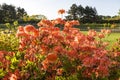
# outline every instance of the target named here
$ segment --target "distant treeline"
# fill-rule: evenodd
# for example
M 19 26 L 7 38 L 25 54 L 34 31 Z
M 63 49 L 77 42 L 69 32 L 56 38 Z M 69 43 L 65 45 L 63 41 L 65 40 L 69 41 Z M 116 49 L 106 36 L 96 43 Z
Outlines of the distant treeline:
M 23 19 L 23 17 L 27 15 L 27 13 L 24 8 L 18 7 L 12 6 L 14 5 L 9 5 L 5 3 L 1 5 L 0 6 L 0 23 L 9 22 L 15 22 L 13 21 Z
M 90 6 L 82 7 L 84 6 L 80 5 L 72 4 L 72 5 L 68 11 L 67 10 L 68 15 L 66 17 L 67 20 L 78 20 L 82 23 L 112 23 L 110 24 L 115 23 L 120 23 L 120 14 L 116 15 L 118 16 L 114 15 L 116 16 L 108 16 L 98 15 L 97 11 L 95 7 L 93 8 Z M 119 13 L 120 13 L 120 11 L 118 12 Z
M 20 7 L 16 7 L 13 5 L 9 5 L 5 3 L 3 4 L 1 4 L 0 7 L 0 23 L 13 23 L 14 21 L 18 21 L 20 23 L 35 23 L 39 22 L 41 18 L 47 18 L 43 15 L 35 15 L 29 16 L 25 10 L 25 9 Z
M 111 24 L 116 23 L 120 23 L 120 15 L 116 16 L 117 15 L 110 17 L 112 16 L 108 16 L 98 15 L 97 11 L 95 7 L 94 8 L 90 6 L 82 7 L 84 6 L 80 5 L 72 4 L 72 5 L 68 11 L 67 10 L 68 15 L 66 17 L 65 15 L 65 20 L 79 20 L 81 24 L 82 22 L 83 24 L 88 23 L 101 23 L 99 24 L 105 23 L 109 23 Z M 9 5 L 5 3 L 3 4 L 1 4 L 0 7 L 0 23 L 14 23 L 12 22 L 17 21 L 21 24 L 26 23 L 36 23 L 40 21 L 42 19 L 46 19 L 46 16 L 42 15 L 37 15 L 29 16 L 25 10 L 25 9 L 20 7 L 16 7 L 12 5 Z

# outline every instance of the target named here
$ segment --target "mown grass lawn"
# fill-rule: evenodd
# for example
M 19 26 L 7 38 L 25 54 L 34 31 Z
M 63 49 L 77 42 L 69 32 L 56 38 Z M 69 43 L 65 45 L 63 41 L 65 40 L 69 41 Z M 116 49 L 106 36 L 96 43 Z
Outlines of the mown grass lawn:
M 112 33 L 108 36 L 107 36 L 102 40 L 110 42 L 109 43 L 109 47 L 108 45 L 109 48 L 113 47 L 115 43 L 117 40 L 118 39 L 120 38 L 120 33 Z
M 109 47 L 108 45 L 109 49 L 112 45 L 113 47 L 113 45 L 117 40 L 118 39 L 120 38 L 120 33 L 110 33 L 112 34 L 108 35 L 103 39 L 101 40 L 108 42 L 109 42 Z M 87 34 L 88 31 L 81 31 L 82 33 Z
M 119 37 L 120 39 L 120 33 L 112 33 L 108 36 L 106 36 L 105 40 L 109 41 L 110 43 L 114 43 Z

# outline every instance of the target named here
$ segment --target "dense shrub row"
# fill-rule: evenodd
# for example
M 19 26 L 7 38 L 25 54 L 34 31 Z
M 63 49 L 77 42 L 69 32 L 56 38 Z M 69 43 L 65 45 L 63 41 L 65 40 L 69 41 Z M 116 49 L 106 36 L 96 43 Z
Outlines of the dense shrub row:
M 108 44 L 107 42 L 103 42 L 102 40 L 105 36 L 109 34 L 111 32 L 108 30 L 101 30 L 101 33 L 97 33 L 96 31 L 92 30 L 89 31 L 87 35 L 82 34 L 79 29 L 75 28 L 72 27 L 75 25 L 79 25 L 78 21 L 72 20 L 74 21 L 65 21 L 60 18 L 57 19 L 52 21 L 46 20 L 42 20 L 38 23 L 39 29 L 36 29 L 34 26 L 30 25 L 24 26 L 19 26 L 16 36 L 19 38 L 19 46 L 17 51 L 0 51 L 0 78 L 4 80 L 9 80 L 7 79 L 14 80 L 57 80 L 61 79 L 66 80 L 75 80 L 73 79 L 80 80 L 113 80 L 118 79 L 120 75 L 118 74 L 120 73 L 119 66 L 120 64 L 119 59 L 120 55 L 119 46 L 120 46 L 119 41 L 116 43 L 116 47 L 113 47 L 112 50 L 107 50 L 106 48 Z M 61 30 L 57 27 L 54 26 L 59 24 L 62 28 L 63 26 L 63 30 Z M 98 38 L 97 40 L 95 39 Z
M 0 38 L 0 42 L 2 47 L 0 47 L 1 51 L 0 52 L 0 79 L 5 80 L 118 80 L 120 76 L 120 67 L 119 69 L 120 63 L 120 39 L 116 42 L 114 47 L 113 45 L 109 51 L 106 47 L 110 44 L 108 42 L 104 42 L 103 39 L 107 34 L 107 36 L 112 32 L 109 30 L 104 30 L 106 29 L 100 30 L 102 31 L 98 33 L 94 30 L 89 30 L 87 35 L 86 33 L 86 35 L 81 32 L 78 28 L 75 28 L 72 26 L 79 25 L 79 22 L 75 20 L 70 21 L 66 21 L 60 18 L 51 21 L 49 20 L 42 20 L 37 24 L 40 28 L 35 28 L 33 25 L 19 26 L 16 35 L 16 37 L 12 39 L 11 37 L 8 37 L 7 41 L 8 43 L 9 38 L 10 38 L 11 41 L 7 44 L 13 44 L 7 46 L 1 44 L 5 44 L 6 38 L 4 41 L 4 38 Z M 64 9 L 58 12 L 60 13 L 64 13 Z M 17 41 L 18 39 L 19 45 L 18 44 L 13 41 Z M 61 28 L 55 27 L 59 25 L 59 26 Z M 13 36 L 8 34 L 7 36 L 11 36 Z

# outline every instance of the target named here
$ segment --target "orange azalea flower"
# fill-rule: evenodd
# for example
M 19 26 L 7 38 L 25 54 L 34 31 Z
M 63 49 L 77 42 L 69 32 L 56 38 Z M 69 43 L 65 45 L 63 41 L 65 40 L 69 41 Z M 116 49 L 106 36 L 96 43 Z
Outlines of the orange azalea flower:
M 97 71 L 99 74 L 99 76 L 108 76 L 109 75 L 109 71 L 108 67 L 104 66 L 100 66 L 102 65 L 98 66 Z
M 72 48 L 77 50 L 79 47 L 78 40 L 74 42 L 71 42 L 70 44 Z
M 111 30 L 106 29 L 108 30 L 104 29 L 102 29 L 101 32 L 106 34 L 110 34 L 111 32 Z
M 42 20 L 36 25 L 40 26 L 49 27 L 53 27 L 54 26 L 52 22 L 49 20 L 44 19 Z
M 42 44 L 41 47 L 42 53 L 46 53 L 48 50 L 48 46 Z
M 64 26 L 67 28 L 71 28 L 73 25 L 69 22 L 71 21 L 67 21 Z
M 57 69 L 57 75 L 62 75 L 63 71 L 63 69 Z
M 32 30 L 32 32 L 36 30 L 34 26 L 30 25 L 28 25 L 24 27 L 24 31 L 27 33 L 31 32 Z
M 68 21 L 65 23 L 65 27 L 70 28 L 74 26 L 75 25 L 80 25 L 79 22 L 80 21 L 74 20 L 70 21 Z
M 17 80 L 17 76 L 14 74 L 13 73 L 9 79 L 12 80 Z
M 103 29 L 102 28 L 101 33 L 105 33 L 105 31 L 107 30 Z
M 5 51 L 0 51 L 0 59 L 1 59 L 5 56 L 3 55 L 8 53 Z
M 78 71 L 82 69 L 82 66 L 78 65 L 77 68 Z
M 58 9 L 58 14 L 64 14 L 65 12 L 65 10 L 64 9 L 60 9 L 59 11 Z
M 68 52 L 67 55 L 71 58 L 77 58 L 77 52 L 74 50 L 72 50 Z
M 21 32 L 24 32 L 24 28 L 21 26 L 19 26 L 17 32 L 17 34 Z
M 38 30 L 34 30 L 33 35 L 34 37 L 38 37 L 39 35 L 39 31 Z
M 70 22 L 74 25 L 80 25 L 78 20 L 73 20 Z
M 21 31 L 22 32 L 17 32 L 16 36 L 18 37 L 22 36 L 27 37 L 29 35 L 27 34 L 26 33 Z
M 47 60 L 50 62 L 55 62 L 57 59 L 57 54 L 53 53 L 49 53 L 47 56 Z
M 105 34 L 110 34 L 111 32 L 111 30 L 106 30 Z
M 55 48 L 54 46 L 54 51 L 58 52 L 58 53 L 62 52 L 62 47 L 60 46 L 56 46 Z
M 18 29 L 18 31 L 24 31 L 24 30 L 23 26 L 19 26 Z
M 19 26 L 17 32 L 16 36 L 19 37 L 19 36 L 23 36 L 27 37 L 29 35 L 27 34 L 26 34 L 23 27 L 21 26 Z
M 113 57 L 117 57 L 120 56 L 120 52 L 114 52 L 113 55 Z
M 89 30 L 88 33 L 89 36 L 93 36 L 92 37 L 97 35 L 97 32 L 94 30 Z
M 98 36 L 100 39 L 105 37 L 104 34 L 100 33 L 99 32 Z
M 58 18 L 53 21 L 55 25 L 56 24 L 64 24 L 65 22 L 66 21 L 60 18 Z
M 43 70 L 47 70 L 48 66 L 49 68 L 49 63 L 47 59 L 46 59 L 42 62 Z
M 102 46 L 103 45 L 105 47 L 109 45 L 109 43 L 107 42 L 103 42 Z

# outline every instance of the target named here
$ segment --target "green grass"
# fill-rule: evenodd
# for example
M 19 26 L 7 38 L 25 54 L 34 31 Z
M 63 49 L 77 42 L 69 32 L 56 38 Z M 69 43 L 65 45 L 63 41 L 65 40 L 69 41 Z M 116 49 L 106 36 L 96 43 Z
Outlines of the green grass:
M 115 43 L 117 40 L 118 39 L 120 38 L 120 33 L 111 33 L 110 35 L 105 37 L 103 40 L 104 41 L 110 42 L 109 43 L 109 44 L 108 48 L 112 48 Z
M 120 38 L 120 33 L 112 33 L 108 36 L 107 36 L 103 39 L 101 40 L 108 42 L 109 42 L 109 47 L 112 47 L 113 45 L 117 40 L 118 39 Z M 82 31 L 82 33 L 87 34 L 88 31 Z
M 120 39 L 120 33 L 112 33 L 108 36 L 106 36 L 105 40 L 111 42 L 109 43 L 113 43 L 116 42 L 119 37 Z
M 114 43 L 119 37 L 120 39 L 120 33 L 111 33 L 110 35 L 105 37 L 103 40 L 108 41 L 111 43 Z M 88 31 L 81 31 L 82 33 L 87 34 Z

